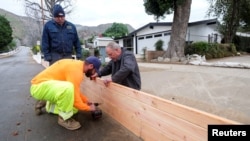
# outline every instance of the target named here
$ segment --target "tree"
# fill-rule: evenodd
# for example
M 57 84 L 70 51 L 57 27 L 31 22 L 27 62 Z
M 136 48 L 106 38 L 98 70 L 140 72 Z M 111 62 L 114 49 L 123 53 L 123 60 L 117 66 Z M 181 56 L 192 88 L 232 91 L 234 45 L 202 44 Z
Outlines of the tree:
M 71 13 L 73 9 L 72 8 L 72 0 L 43 0 L 39 1 L 35 0 L 25 0 L 25 12 L 28 17 L 32 17 L 33 18 L 38 20 L 36 21 L 43 21 L 51 19 L 53 16 L 53 8 L 55 4 L 59 4 L 62 5 L 64 10 L 65 10 L 65 14 L 69 14 Z
M 158 23 L 160 18 L 164 19 L 166 17 L 163 15 L 168 14 L 172 14 L 173 10 L 173 5 L 172 7 L 173 2 L 167 2 L 163 0 L 164 1 L 158 0 L 144 0 L 144 2 L 145 12 L 149 15 L 154 15 L 154 18 Z
M 12 33 L 12 29 L 9 22 L 4 16 L 0 15 L 0 48 L 4 48 L 13 40 Z
M 236 32 L 240 30 L 241 28 L 241 31 L 249 31 L 250 29 L 250 0 L 229 0 L 225 1 L 219 0 L 208 0 L 208 1 L 210 5 L 208 11 L 208 16 L 212 15 L 218 17 L 220 20 L 221 18 L 221 25 L 219 29 L 221 29 L 219 31 L 223 34 L 225 43 L 233 43 L 233 40 L 236 35 Z
M 105 30 L 105 33 L 104 31 L 103 36 L 108 37 L 115 38 L 125 36 L 128 34 L 128 29 L 126 25 L 121 23 L 113 23 L 111 27 Z
M 186 40 L 186 36 L 189 18 L 190 16 L 190 12 L 192 0 L 144 0 L 144 4 L 146 13 L 150 15 L 154 15 L 156 20 L 158 21 L 160 17 L 164 18 L 164 15 L 174 13 L 172 28 L 170 40 L 169 45 L 167 50 L 162 57 L 166 58 L 170 58 L 172 62 L 173 61 L 180 61 L 184 56 L 184 49 Z
M 24 0 L 25 2 L 25 12 L 27 16 L 31 18 L 36 20 L 39 28 L 39 35 L 43 34 L 42 33 L 42 29 L 45 22 L 46 21 L 52 19 L 53 15 L 53 8 L 55 4 L 61 4 L 65 12 L 65 14 L 70 14 L 72 11 L 72 0 Z M 41 36 L 38 37 L 34 36 L 29 37 L 32 38 L 33 41 L 39 40 Z M 29 33 L 34 34 L 32 31 Z
M 239 13 L 240 7 L 242 1 L 234 0 L 229 0 L 225 1 L 219 0 L 208 0 L 210 4 L 208 11 L 208 14 L 209 16 L 213 14 L 215 16 L 222 19 L 222 22 L 220 28 L 219 26 L 219 30 L 224 36 L 224 42 L 227 43 L 232 43 L 234 37 L 239 26 L 240 17 Z
M 240 23 L 240 27 L 241 27 L 243 32 L 249 32 L 250 30 L 250 0 L 240 0 L 242 1 L 241 4 L 240 8 L 241 6 L 239 13 L 240 11 L 240 18 L 241 16 Z

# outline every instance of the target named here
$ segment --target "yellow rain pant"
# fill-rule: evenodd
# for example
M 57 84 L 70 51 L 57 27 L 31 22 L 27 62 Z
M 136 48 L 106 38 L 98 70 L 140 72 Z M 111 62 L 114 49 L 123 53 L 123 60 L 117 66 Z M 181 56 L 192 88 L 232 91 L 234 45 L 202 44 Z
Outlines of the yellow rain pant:
M 32 96 L 36 99 L 39 100 L 43 100 L 47 101 L 46 104 L 46 111 L 50 113 L 57 114 L 59 114 L 64 120 L 68 119 L 73 116 L 73 114 L 77 112 L 77 110 L 73 107 L 74 99 L 74 87 L 72 83 L 71 82 L 54 80 L 51 80 L 36 84 L 31 85 L 30 91 Z

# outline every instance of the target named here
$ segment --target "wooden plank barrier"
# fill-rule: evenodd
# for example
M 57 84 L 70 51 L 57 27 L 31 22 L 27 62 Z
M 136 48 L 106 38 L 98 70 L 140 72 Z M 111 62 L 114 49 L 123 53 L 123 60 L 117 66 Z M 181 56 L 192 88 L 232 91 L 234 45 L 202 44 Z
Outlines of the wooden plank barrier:
M 227 119 L 202 111 L 161 98 L 144 92 L 135 90 L 118 84 L 112 83 L 107 87 L 103 84 L 103 82 L 99 77 L 95 80 L 85 79 L 82 84 L 81 87 L 82 92 L 93 102 L 98 102 L 102 103 L 100 106 L 104 113 L 106 113 L 124 126 L 129 130 L 145 141 L 207 141 L 207 126 L 210 124 L 241 124 L 241 123 Z

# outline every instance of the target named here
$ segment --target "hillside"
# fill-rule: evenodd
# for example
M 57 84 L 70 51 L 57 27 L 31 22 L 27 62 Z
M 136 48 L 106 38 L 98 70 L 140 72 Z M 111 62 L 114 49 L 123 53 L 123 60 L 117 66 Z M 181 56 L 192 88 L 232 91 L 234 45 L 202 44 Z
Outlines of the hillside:
M 19 16 L 9 12 L 2 9 L 0 9 L 0 15 L 1 15 L 5 16 L 8 21 L 9 21 L 13 31 L 13 37 L 17 39 L 18 39 L 19 43 L 18 41 L 17 45 L 25 45 L 30 46 L 35 43 L 36 43 L 36 40 L 39 39 L 40 35 L 41 35 L 40 33 L 39 26 L 35 20 L 31 18 L 27 17 Z
M 0 8 L 0 15 L 2 15 L 6 17 L 10 22 L 10 24 L 13 30 L 13 37 L 17 39 L 18 39 L 18 45 L 32 46 L 35 45 L 37 40 L 40 40 L 42 31 L 42 24 L 34 19 L 28 17 L 20 16 L 19 16 L 7 11 Z M 97 26 L 92 26 L 76 25 L 80 40 L 81 39 L 87 39 L 94 35 L 98 35 L 104 32 L 107 28 L 111 27 L 113 23 L 107 23 L 105 24 L 101 24 Z M 128 28 L 129 32 L 135 31 L 134 30 L 134 28 L 128 24 L 126 24 Z
M 107 28 L 111 27 L 113 23 L 109 23 L 105 24 L 101 24 L 97 26 L 88 26 L 76 25 L 77 31 L 78 29 L 79 38 L 83 39 L 87 39 L 91 37 L 93 36 L 91 35 L 98 35 L 104 32 Z M 127 27 L 129 31 L 129 33 L 135 30 L 133 27 L 128 24 L 126 24 Z

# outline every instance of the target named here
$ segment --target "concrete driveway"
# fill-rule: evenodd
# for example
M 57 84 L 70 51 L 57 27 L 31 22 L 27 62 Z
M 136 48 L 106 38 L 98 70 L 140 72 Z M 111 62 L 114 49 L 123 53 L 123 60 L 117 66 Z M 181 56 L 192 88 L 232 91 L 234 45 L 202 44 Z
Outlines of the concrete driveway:
M 149 63 L 145 63 L 139 62 L 142 80 L 142 91 L 173 101 L 205 111 L 214 114 L 233 120 L 244 123 L 250 123 L 250 86 L 249 88 L 250 80 L 250 69 L 218 67 L 204 66 L 185 65 L 179 64 L 165 64 Z M 243 55 L 245 56 L 231 57 L 221 59 L 211 60 L 207 62 L 239 62 L 250 63 L 250 55 Z

